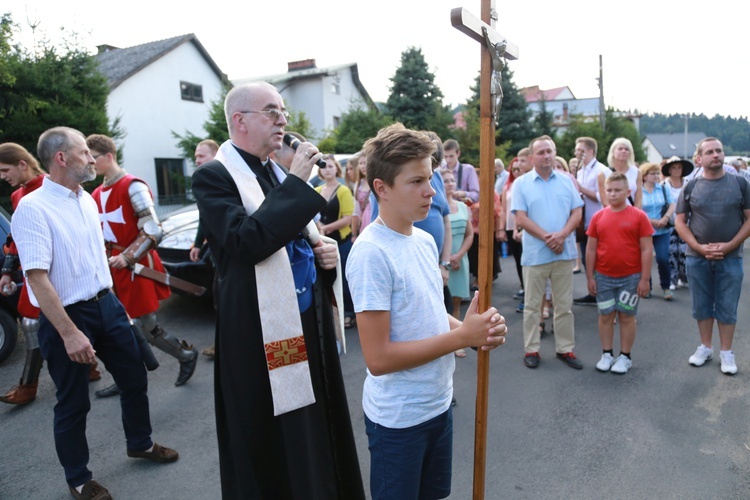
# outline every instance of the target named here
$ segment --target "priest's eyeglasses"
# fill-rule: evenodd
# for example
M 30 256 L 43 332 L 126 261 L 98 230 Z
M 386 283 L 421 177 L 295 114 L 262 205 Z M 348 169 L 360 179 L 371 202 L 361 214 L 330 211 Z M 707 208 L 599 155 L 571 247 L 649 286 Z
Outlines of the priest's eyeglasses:
M 267 116 L 276 122 L 280 116 L 284 116 L 284 118 L 288 120 L 290 117 L 290 113 L 286 110 L 282 110 L 274 108 L 264 110 L 256 111 L 238 111 L 241 113 L 252 113 L 263 114 Z

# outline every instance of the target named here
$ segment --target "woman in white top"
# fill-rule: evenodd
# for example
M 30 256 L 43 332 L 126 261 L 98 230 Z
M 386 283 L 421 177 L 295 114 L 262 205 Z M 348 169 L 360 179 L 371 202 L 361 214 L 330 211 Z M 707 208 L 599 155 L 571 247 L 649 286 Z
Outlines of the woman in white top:
M 687 286 L 686 265 L 686 254 L 687 244 L 679 236 L 673 226 L 669 242 L 670 286 L 671 291 L 680 286 Z M 671 193 L 673 200 L 677 200 L 686 183 L 685 177 L 693 171 L 693 166 L 688 160 L 683 160 L 676 156 L 672 156 L 661 167 L 662 174 L 665 178 L 663 184 Z
M 621 137 L 614 140 L 610 147 L 607 159 L 609 166 L 616 172 L 623 173 L 628 179 L 629 187 L 631 191 L 629 199 L 630 204 L 638 208 L 642 208 L 642 175 L 635 163 L 634 151 L 631 142 L 626 138 Z M 599 198 L 603 206 L 608 206 L 604 182 L 606 176 L 602 173 L 598 177 L 599 193 Z

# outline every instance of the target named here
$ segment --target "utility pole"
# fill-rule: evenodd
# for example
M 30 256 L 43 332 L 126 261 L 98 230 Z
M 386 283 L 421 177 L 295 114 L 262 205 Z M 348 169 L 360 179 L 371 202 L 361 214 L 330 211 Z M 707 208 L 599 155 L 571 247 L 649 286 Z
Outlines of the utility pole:
M 688 153 L 688 122 L 689 116 L 687 112 L 685 115 L 684 140 L 683 160 L 684 159 L 688 160 L 692 158 Z
M 605 117 L 604 94 L 603 77 L 603 61 L 601 53 L 599 56 L 599 76 L 597 80 L 599 88 L 599 108 L 600 120 L 602 128 L 602 131 L 605 131 L 606 126 Z

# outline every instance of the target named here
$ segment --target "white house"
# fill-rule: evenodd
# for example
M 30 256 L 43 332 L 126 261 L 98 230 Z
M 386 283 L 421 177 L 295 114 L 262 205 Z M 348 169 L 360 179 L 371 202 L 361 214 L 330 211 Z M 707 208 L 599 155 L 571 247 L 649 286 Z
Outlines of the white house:
M 204 122 L 208 119 L 211 103 L 221 96 L 222 82 L 227 79 L 193 33 L 121 49 L 105 45 L 99 46 L 99 53 L 96 57 L 100 70 L 107 79 L 110 89 L 107 105 L 107 111 L 110 122 L 118 119 L 125 136 L 117 141 L 122 154 L 122 165 L 128 172 L 141 178 L 150 186 L 160 213 L 186 201 L 185 179 L 188 163 L 171 132 L 183 135 L 188 131 L 201 136 Z
M 274 85 L 284 99 L 286 107 L 292 111 L 303 111 L 317 133 L 312 139 L 319 139 L 324 135 L 323 131 L 336 128 L 342 115 L 346 113 L 354 102 L 374 109 L 375 105 L 359 78 L 357 63 L 318 68 L 314 59 L 308 59 L 302 61 L 288 62 L 288 73 L 258 77 L 252 77 L 235 80 L 231 83 L 238 85 L 258 81 L 265 81 Z
M 533 117 L 540 113 L 543 103 L 547 111 L 553 115 L 553 126 L 559 134 L 563 134 L 570 124 L 572 116 L 582 117 L 586 120 L 599 120 L 600 114 L 600 101 L 598 97 L 590 98 L 576 98 L 568 86 L 544 90 L 540 89 L 538 85 L 520 89 L 521 94 L 526 98 L 527 107 L 531 112 Z M 636 128 L 639 129 L 640 115 L 636 114 L 615 112 L 617 116 L 622 116 L 633 122 Z

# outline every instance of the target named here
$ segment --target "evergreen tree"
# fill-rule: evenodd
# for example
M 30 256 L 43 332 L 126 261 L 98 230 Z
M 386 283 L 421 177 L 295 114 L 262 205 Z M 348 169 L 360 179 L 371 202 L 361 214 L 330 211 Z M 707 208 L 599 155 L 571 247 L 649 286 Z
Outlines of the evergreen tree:
M 498 114 L 498 120 L 496 124 L 496 157 L 503 159 L 506 163 L 522 148 L 527 146 L 531 139 L 536 136 L 531 120 L 531 115 L 527 108 L 525 99 L 520 93 L 512 80 L 513 74 L 506 66 L 502 72 L 503 102 Z M 479 158 L 480 128 L 479 124 L 480 102 L 480 75 L 477 75 L 471 88 L 471 96 L 462 110 L 466 129 L 453 128 L 448 136 L 458 140 L 461 146 L 461 157 L 463 162 L 479 165 Z
M 555 131 L 553 128 L 554 114 L 547 109 L 546 100 L 543 93 L 539 102 L 540 109 L 539 112 L 533 119 L 535 130 L 537 136 L 546 135 L 551 137 L 555 137 Z
M 450 111 L 442 102 L 443 94 L 439 88 L 434 82 L 434 74 L 430 72 L 421 49 L 410 47 L 401 54 L 401 65 L 391 79 L 392 83 L 390 95 L 386 103 L 387 112 L 393 119 L 402 123 L 409 128 L 435 131 L 438 135 L 447 134 L 448 127 L 452 122 Z
M 500 132 L 500 141 L 505 142 L 510 142 L 509 149 L 511 157 L 515 155 L 519 150 L 527 146 L 532 139 L 537 136 L 531 121 L 531 115 L 525 97 L 521 94 L 513 81 L 513 73 L 506 64 L 502 71 L 502 79 L 503 101 L 498 117 L 497 128 Z

